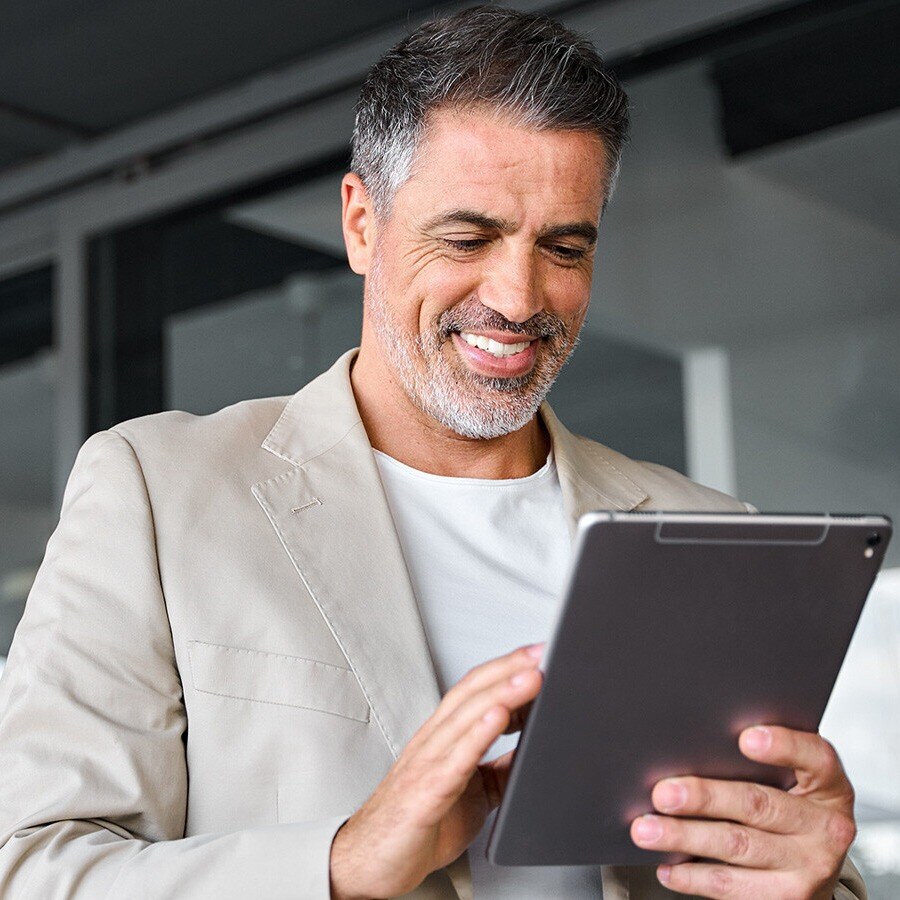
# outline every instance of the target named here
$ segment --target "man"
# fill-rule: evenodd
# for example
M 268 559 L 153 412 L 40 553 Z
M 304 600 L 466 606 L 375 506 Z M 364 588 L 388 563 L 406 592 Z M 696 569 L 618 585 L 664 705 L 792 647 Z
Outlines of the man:
M 587 310 L 597 226 L 612 185 L 627 118 L 625 96 L 590 47 L 548 20 L 484 7 L 420 28 L 375 66 L 363 88 L 354 140 L 354 170 L 343 181 L 343 222 L 350 266 L 366 278 L 362 346 L 293 397 L 246 401 L 204 418 L 173 412 L 121 424 L 88 440 L 79 455 L 2 682 L 0 883 L 8 897 L 309 897 L 472 896 L 471 859 L 476 896 L 600 896 L 649 898 L 688 893 L 712 897 L 853 897 L 865 891 L 851 867 L 840 870 L 853 835 L 852 791 L 832 749 L 819 737 L 772 727 L 745 731 L 740 746 L 750 758 L 796 768 L 799 785 L 789 794 L 757 786 L 684 778 L 656 785 L 652 800 L 660 814 L 633 823 L 635 842 L 710 860 L 652 869 L 492 870 L 470 847 L 502 793 L 511 759 L 502 741 L 540 690 L 539 643 L 549 626 L 576 516 L 596 507 L 744 510 L 737 501 L 568 433 L 541 402 L 576 341 Z

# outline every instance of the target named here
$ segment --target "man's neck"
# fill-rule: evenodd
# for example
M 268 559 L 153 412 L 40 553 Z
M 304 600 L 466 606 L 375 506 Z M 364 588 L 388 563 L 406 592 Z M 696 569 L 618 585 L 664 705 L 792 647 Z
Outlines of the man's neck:
M 351 367 L 351 385 L 362 420 L 372 447 L 413 468 L 441 476 L 498 479 L 525 477 L 537 471 L 545 464 L 550 448 L 550 437 L 539 415 L 515 432 L 488 440 L 468 438 L 457 434 L 420 410 L 410 401 L 402 387 L 384 367 L 360 354 Z

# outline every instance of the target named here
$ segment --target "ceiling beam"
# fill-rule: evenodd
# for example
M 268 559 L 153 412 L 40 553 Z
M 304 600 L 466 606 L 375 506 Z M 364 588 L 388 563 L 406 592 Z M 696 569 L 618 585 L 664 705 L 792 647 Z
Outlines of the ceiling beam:
M 274 72 L 259 74 L 234 87 L 184 104 L 86 142 L 64 148 L 53 155 L 0 175 L 0 212 L 9 211 L 132 166 L 137 161 L 147 161 L 196 142 L 209 139 L 326 98 L 359 84 L 374 61 L 427 16 L 422 14 Z M 572 28 L 586 31 L 608 58 L 626 53 L 638 43 L 653 43 L 740 15 L 761 11 L 772 4 L 772 0 L 685 0 L 676 4 L 668 0 L 598 0 L 570 3 L 547 0 L 501 0 L 500 5 L 512 5 L 521 10 L 551 12 Z M 470 6 L 470 2 L 460 2 L 441 10 L 447 13 Z
M 84 140 L 98 137 L 96 131 L 80 124 L 69 121 L 38 111 L 19 106 L 0 99 L 0 114 L 23 122 L 28 125 L 51 130 L 79 140 Z

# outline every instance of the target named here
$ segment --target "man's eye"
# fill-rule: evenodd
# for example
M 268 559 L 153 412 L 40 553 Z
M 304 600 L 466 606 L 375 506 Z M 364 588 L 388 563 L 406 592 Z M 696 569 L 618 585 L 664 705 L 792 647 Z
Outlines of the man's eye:
M 549 252 L 561 260 L 568 262 L 576 262 L 585 257 L 587 251 L 581 248 L 572 247 L 564 245 L 551 245 L 547 248 Z
M 472 252 L 482 248 L 488 242 L 484 239 L 454 239 L 446 238 L 443 242 L 453 249 L 463 252 Z

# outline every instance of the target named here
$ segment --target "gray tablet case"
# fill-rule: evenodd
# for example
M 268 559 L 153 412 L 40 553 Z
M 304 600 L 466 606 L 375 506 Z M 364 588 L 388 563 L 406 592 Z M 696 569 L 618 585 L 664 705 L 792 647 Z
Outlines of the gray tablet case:
M 545 682 L 528 718 L 488 846 L 488 860 L 499 865 L 655 864 L 673 857 L 637 848 L 628 835 L 632 819 L 651 810 L 650 791 L 658 778 L 681 774 L 750 780 L 788 788 L 794 781 L 790 771 L 749 762 L 737 749 L 737 735 L 746 726 L 763 722 L 816 731 L 891 533 L 891 521 L 883 516 L 602 513 L 589 514 L 580 520 L 574 564 L 562 612 L 544 661 Z

